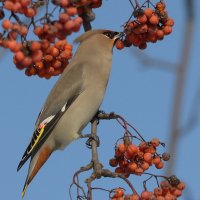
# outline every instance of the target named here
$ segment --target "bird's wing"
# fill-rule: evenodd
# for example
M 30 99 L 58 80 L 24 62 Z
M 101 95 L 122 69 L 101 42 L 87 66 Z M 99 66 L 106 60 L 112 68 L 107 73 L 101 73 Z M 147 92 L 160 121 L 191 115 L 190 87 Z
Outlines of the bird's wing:
M 78 70 L 74 70 L 79 66 L 75 65 L 73 67 L 68 70 L 64 77 L 62 75 L 50 93 L 43 107 L 43 108 L 38 117 L 33 135 L 29 144 L 25 151 L 25 152 L 18 166 L 17 171 L 19 170 L 30 157 L 35 155 L 47 138 L 51 133 L 53 129 L 59 120 L 65 112 L 80 94 L 83 90 L 82 86 L 83 86 L 81 75 L 82 75 L 81 68 Z

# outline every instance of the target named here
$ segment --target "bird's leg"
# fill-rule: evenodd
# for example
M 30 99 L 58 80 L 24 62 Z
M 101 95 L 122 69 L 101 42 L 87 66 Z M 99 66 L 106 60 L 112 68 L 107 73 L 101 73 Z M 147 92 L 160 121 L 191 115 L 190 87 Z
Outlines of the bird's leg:
M 96 141 L 97 145 L 98 148 L 100 145 L 100 141 L 98 136 L 96 134 L 95 136 L 91 134 L 91 135 L 87 141 L 86 142 L 87 147 L 91 149 L 92 145 L 92 142 L 93 140 Z
M 97 147 L 99 147 L 100 143 L 99 137 L 98 136 L 94 136 L 90 133 L 91 134 L 80 134 L 80 138 L 88 138 L 88 140 L 86 142 L 87 147 L 91 149 L 92 144 L 91 146 L 92 139 L 93 141 L 94 139 L 97 143 Z
M 97 126 L 99 124 L 99 120 L 98 115 L 101 114 L 105 114 L 105 112 L 101 110 L 98 110 L 96 114 L 94 116 L 90 122 L 91 122 L 91 124 L 95 121 L 93 120 L 97 120 Z

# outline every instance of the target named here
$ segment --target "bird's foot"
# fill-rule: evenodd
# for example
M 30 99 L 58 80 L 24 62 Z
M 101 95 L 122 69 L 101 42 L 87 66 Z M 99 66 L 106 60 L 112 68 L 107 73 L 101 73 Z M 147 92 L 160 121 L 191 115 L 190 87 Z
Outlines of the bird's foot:
M 96 121 L 97 119 L 97 124 L 99 124 L 98 114 L 99 115 L 100 114 L 104 114 L 106 113 L 102 110 L 98 110 L 97 112 L 90 122 L 93 123 L 95 119 Z
M 91 134 L 87 141 L 86 142 L 87 147 L 91 149 L 92 147 L 92 141 L 95 141 L 97 143 L 97 147 L 101 146 L 100 145 L 100 142 L 99 137 L 95 135 L 95 136 Z

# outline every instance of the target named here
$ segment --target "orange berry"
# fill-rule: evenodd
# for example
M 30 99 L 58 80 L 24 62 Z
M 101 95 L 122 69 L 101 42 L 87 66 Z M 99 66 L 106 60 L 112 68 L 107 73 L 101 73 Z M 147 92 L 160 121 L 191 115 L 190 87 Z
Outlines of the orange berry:
M 32 54 L 32 60 L 35 62 L 41 61 L 43 57 L 43 52 L 40 50 L 36 50 L 38 51 L 34 51 Z
M 60 3 L 61 7 L 65 7 L 69 5 L 70 1 L 69 3 L 69 0 L 61 0 Z
M 141 43 L 138 47 L 140 48 L 138 49 L 144 50 L 142 49 L 146 49 L 147 45 L 147 44 L 148 43 L 145 42 Z
M 2 27 L 6 30 L 8 30 L 12 28 L 12 22 L 8 19 L 6 19 L 2 21 Z
M 118 165 L 118 160 L 114 158 L 110 159 L 109 162 L 110 166 L 115 167 Z
M 44 67 L 44 63 L 41 61 L 35 63 L 35 68 L 39 70 L 43 68 Z
M 48 62 L 51 62 L 53 60 L 53 56 L 48 54 L 44 56 L 43 59 Z
M 154 11 L 150 8 L 146 8 L 144 11 L 144 15 L 145 14 L 147 18 L 150 18 L 152 15 Z
M 163 30 L 165 35 L 169 35 L 172 31 L 172 27 L 170 26 L 164 26 Z
M 57 40 L 54 45 L 57 49 L 62 50 L 63 50 L 63 48 L 66 42 L 65 40 Z
M 31 67 L 30 70 L 31 75 L 36 75 L 37 72 L 35 68 L 33 67 Z
M 8 47 L 11 51 L 15 51 L 15 49 L 17 42 L 14 40 L 8 40 L 7 43 L 7 49 Z
M 70 18 L 70 16 L 66 13 L 60 13 L 59 16 L 59 20 L 62 24 L 63 23 L 67 22 Z
M 118 167 L 115 169 L 115 173 L 124 173 L 124 169 L 120 167 Z
M 181 181 L 177 186 L 177 189 L 182 190 L 186 189 L 185 188 L 185 186 L 184 182 Z
M 69 7 L 65 10 L 67 10 L 67 14 L 71 16 L 73 16 L 79 13 L 78 12 L 78 11 L 76 7 Z
M 128 164 L 128 161 L 126 160 L 119 160 L 119 166 L 123 168 L 126 168 Z
M 26 57 L 22 60 L 22 64 L 26 67 L 29 67 L 32 63 L 32 58 L 28 56 Z
M 114 197 L 119 198 L 119 197 L 123 197 L 124 195 L 124 190 L 121 188 L 117 188 L 115 191 Z
M 138 166 L 137 165 L 135 162 L 132 162 L 128 164 L 128 168 L 130 172 L 134 173 Z
M 182 191 L 178 189 L 176 189 L 173 191 L 173 195 L 177 197 L 180 197 L 182 195 Z
M 31 0 L 20 0 L 20 4 L 24 7 L 26 7 L 31 4 Z
M 135 174 L 141 176 L 144 171 L 141 167 L 139 167 L 135 169 Z
M 73 47 L 71 44 L 67 44 L 64 46 L 64 50 L 67 50 L 72 51 Z
M 144 13 L 143 15 L 139 15 L 137 18 L 137 21 L 140 23 L 145 24 L 147 21 L 147 17 Z
M 42 78 L 45 76 L 46 72 L 44 68 L 38 71 L 38 75 L 41 79 Z
M 56 69 L 55 71 L 54 69 L 53 76 L 56 76 L 62 73 L 63 72 L 59 69 Z
M 13 11 L 14 3 L 11 1 L 5 1 L 4 4 L 4 8 L 8 10 Z
M 22 70 L 25 68 L 23 65 L 16 63 L 18 64 L 15 64 L 17 69 Z
M 164 166 L 164 162 L 161 161 L 157 164 L 155 164 L 155 167 L 158 169 L 162 169 Z
M 13 7 L 12 11 L 14 12 L 18 12 L 21 8 L 21 4 L 19 2 L 15 2 L 13 6 Z
M 34 33 L 38 36 L 42 34 L 43 30 L 43 28 L 38 26 L 34 28 Z
M 154 189 L 154 194 L 157 196 L 162 196 L 162 188 L 158 187 Z
M 36 9 L 32 8 L 28 8 L 26 13 L 25 14 L 26 16 L 31 18 L 35 16 L 36 14 Z
M 31 76 L 32 75 L 29 68 L 25 70 L 25 74 L 28 76 Z
M 145 162 L 151 163 L 153 159 L 152 158 L 152 154 L 150 153 L 145 153 L 143 156 L 144 161 L 147 161 Z
M 148 31 L 148 27 L 147 24 L 143 24 L 139 26 L 138 25 L 138 29 L 139 33 L 146 33 Z
M 51 74 L 44 74 L 44 76 L 46 79 L 50 79 L 51 78 Z
M 147 39 L 148 43 L 149 42 L 155 43 L 157 40 L 157 36 L 154 34 L 148 34 Z
M 40 44 L 41 42 L 41 48 L 45 50 L 50 46 L 50 42 L 47 40 L 41 40 Z
M 54 57 L 58 56 L 60 52 L 59 51 L 56 47 L 52 47 L 50 51 L 51 55 Z
M 129 146 L 128 144 L 127 150 L 128 154 L 132 155 L 132 156 L 138 153 L 138 149 L 136 145 L 132 144 L 130 144 Z
M 141 198 L 144 200 L 148 200 L 150 195 L 150 192 L 148 191 L 143 191 L 141 194 Z
M 27 27 L 22 25 L 21 27 L 20 25 L 19 34 L 22 36 L 26 36 L 28 32 L 28 28 Z
M 132 157 L 132 155 L 127 152 L 125 152 L 124 155 L 126 159 L 130 160 Z
M 53 75 L 54 69 L 52 66 L 48 66 L 50 67 L 47 67 L 45 71 L 46 71 L 47 74 Z
M 83 19 L 81 17 L 77 17 L 73 20 L 75 24 L 79 26 L 83 23 Z
M 158 39 L 162 39 L 164 36 L 164 31 L 162 30 L 157 30 L 156 35 Z
M 72 54 L 72 53 L 68 51 L 64 51 L 60 53 L 59 57 L 62 61 L 62 59 L 67 59 L 71 58 Z
M 171 18 L 167 18 L 167 21 L 163 24 L 166 26 L 174 26 L 174 20 Z
M 70 21 L 67 21 L 64 25 L 65 30 L 68 31 L 72 30 L 74 28 L 75 24 L 74 24 L 73 20 L 68 20 Z
M 153 164 L 158 165 L 156 164 L 160 163 L 161 160 L 159 156 L 157 156 L 153 158 Z
M 151 16 L 149 20 L 149 22 L 153 25 L 157 25 L 159 23 L 159 19 L 157 15 L 155 14 Z
M 15 53 L 14 56 L 16 60 L 16 61 L 21 62 L 22 62 L 25 57 L 22 51 L 19 51 Z
M 126 149 L 126 147 L 124 143 L 120 143 L 122 144 L 119 144 L 117 148 L 118 148 L 118 150 L 121 154 L 125 153 Z
M 41 49 L 41 43 L 36 41 L 33 41 L 31 44 L 30 48 L 32 51 L 36 51 L 40 49 Z
M 60 68 L 62 64 L 61 61 L 57 60 L 54 60 L 52 63 L 52 67 L 56 68 Z
M 149 164 L 147 162 L 143 162 L 141 165 L 141 168 L 145 171 L 149 169 Z
M 159 2 L 156 4 L 156 8 L 159 12 L 163 12 L 165 8 L 165 4 L 161 2 Z

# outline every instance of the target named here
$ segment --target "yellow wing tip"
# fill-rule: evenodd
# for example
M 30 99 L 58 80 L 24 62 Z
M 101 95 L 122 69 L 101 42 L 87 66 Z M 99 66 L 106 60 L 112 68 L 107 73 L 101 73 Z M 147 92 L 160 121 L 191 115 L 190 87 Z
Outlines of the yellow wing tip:
M 21 194 L 22 198 L 24 198 L 27 188 L 28 184 L 27 183 L 24 187 L 24 188 Z

